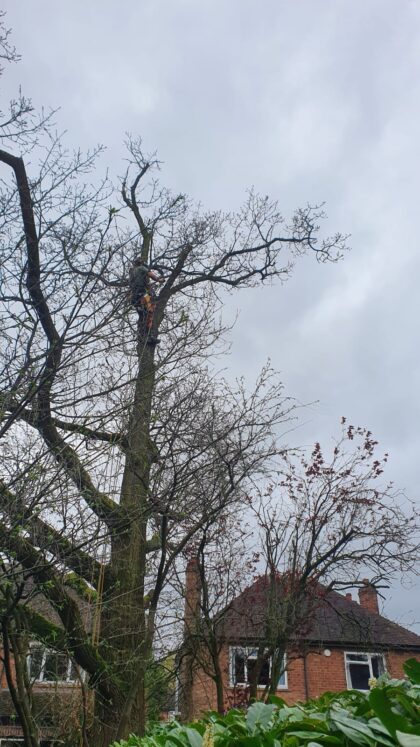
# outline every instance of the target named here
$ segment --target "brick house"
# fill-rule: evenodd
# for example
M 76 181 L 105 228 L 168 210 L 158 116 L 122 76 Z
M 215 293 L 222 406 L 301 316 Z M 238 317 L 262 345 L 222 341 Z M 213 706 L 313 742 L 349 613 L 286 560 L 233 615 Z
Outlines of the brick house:
M 81 743 L 81 724 L 88 730 L 94 723 L 94 695 L 91 689 L 82 686 L 86 681 L 86 675 L 67 654 L 49 647 L 33 639 L 29 644 L 26 660 L 27 670 L 31 681 L 33 702 L 39 733 L 41 747 L 50 747 L 54 745 L 77 744 Z M 9 690 L 4 666 L 0 634 L 0 747 L 23 747 L 24 739 L 23 730 L 15 709 Z M 42 593 L 38 593 L 30 577 L 25 579 L 24 604 L 60 628 L 62 624 L 56 611 Z M 67 586 L 66 591 L 78 605 L 86 629 L 91 635 L 94 641 L 100 623 L 100 605 L 97 601 L 81 596 L 73 589 Z M 161 720 L 168 720 L 174 712 L 174 693 L 169 689 L 166 702 L 162 702 Z M 12 656 L 12 672 L 15 680 L 14 660 Z
M 83 674 L 69 656 L 52 648 L 47 647 L 34 639 L 29 645 L 26 663 L 31 684 L 32 694 L 41 745 L 45 747 L 52 744 L 68 742 L 76 735 L 80 735 L 80 728 L 83 701 L 81 686 L 81 678 Z M 0 663 L 0 747 L 11 747 L 15 745 L 23 745 L 24 741 L 22 726 L 17 715 L 8 687 L 4 662 Z M 61 623 L 57 613 L 42 594 L 36 593 L 30 578 L 25 580 L 24 604 L 61 628 Z M 80 598 L 71 588 L 69 592 L 78 604 L 87 629 L 92 629 L 92 605 Z M 13 657 L 11 661 L 12 673 L 15 671 Z
M 67 673 L 69 660 L 51 649 L 37 647 L 37 654 L 42 654 L 44 661 L 39 676 L 43 679 L 37 679 L 36 673 L 33 679 L 33 697 L 36 710 L 39 729 L 40 742 L 43 747 L 54 744 L 61 744 L 66 741 L 71 741 L 71 736 L 80 733 L 81 712 L 82 708 L 80 684 Z M 9 692 L 3 667 L 1 673 L 0 708 L 0 747 L 11 747 L 11 743 L 15 745 L 23 745 L 24 741 L 23 729 L 18 718 Z
M 403 677 L 403 662 L 411 656 L 420 660 L 420 636 L 388 620 L 379 614 L 377 591 L 367 581 L 359 591 L 359 602 L 353 600 L 351 594 L 343 595 L 334 591 L 326 592 L 312 614 L 310 623 L 302 637 L 296 638 L 285 655 L 284 670 L 279 679 L 277 694 L 289 704 L 318 696 L 326 691 L 339 691 L 352 688 L 362 690 L 368 690 L 368 680 L 387 671 L 392 677 Z M 236 597 L 220 617 L 220 624 L 216 625 L 220 666 L 223 678 L 224 708 L 239 706 L 245 701 L 249 673 L 255 661 L 257 647 L 263 636 L 268 583 L 265 577 L 261 577 Z M 182 718 L 189 719 L 197 717 L 204 711 L 217 708 L 215 683 L 198 658 L 186 655 L 180 661 L 179 706 Z M 196 561 L 189 561 L 187 567 L 185 601 L 185 642 L 193 632 L 200 606 L 200 584 Z M 268 680 L 270 660 L 261 669 L 258 685 L 262 693 Z

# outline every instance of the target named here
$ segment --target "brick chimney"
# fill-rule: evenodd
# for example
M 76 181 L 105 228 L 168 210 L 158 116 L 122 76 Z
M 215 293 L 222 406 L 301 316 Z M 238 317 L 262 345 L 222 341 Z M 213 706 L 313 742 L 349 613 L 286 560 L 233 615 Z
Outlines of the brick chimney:
M 359 600 L 360 606 L 365 609 L 371 612 L 379 614 L 378 600 L 376 588 L 370 583 L 368 579 L 362 579 L 363 586 L 358 590 Z
M 201 591 L 201 582 L 198 564 L 198 559 L 194 557 L 188 560 L 186 568 L 185 585 L 184 627 L 186 634 L 193 633 L 198 619 L 200 615 Z

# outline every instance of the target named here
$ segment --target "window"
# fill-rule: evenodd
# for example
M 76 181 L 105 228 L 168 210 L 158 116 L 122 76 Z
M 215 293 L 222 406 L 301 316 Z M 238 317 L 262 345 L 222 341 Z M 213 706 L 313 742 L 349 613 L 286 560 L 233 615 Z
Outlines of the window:
M 369 689 L 369 680 L 372 678 L 377 678 L 386 671 L 384 656 L 380 654 L 352 652 L 345 652 L 345 658 L 346 676 L 348 689 L 353 689 L 365 691 Z
M 251 678 L 253 669 L 256 663 L 258 650 L 256 648 L 244 647 L 230 647 L 230 683 L 232 687 L 239 686 L 246 686 L 249 682 Z M 265 687 L 270 683 L 271 667 L 271 656 L 262 665 L 258 680 L 258 687 Z M 287 689 L 287 683 L 286 660 L 284 655 L 283 662 L 283 671 L 280 676 L 277 687 L 279 689 Z
M 37 645 L 32 645 L 28 657 L 28 669 L 30 677 L 36 682 L 42 682 L 46 683 L 55 682 L 77 682 L 79 679 L 75 665 L 66 654 Z

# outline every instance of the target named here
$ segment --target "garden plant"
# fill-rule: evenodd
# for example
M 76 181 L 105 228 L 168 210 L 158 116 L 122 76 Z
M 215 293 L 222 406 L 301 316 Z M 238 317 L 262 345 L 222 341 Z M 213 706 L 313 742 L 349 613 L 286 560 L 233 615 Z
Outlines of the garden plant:
M 113 747 L 298 747 L 323 747 L 327 745 L 335 745 L 343 747 L 395 747 L 420 747 L 420 663 L 410 658 L 403 667 L 407 677 L 401 680 L 391 679 L 386 675 L 371 681 L 369 693 L 353 690 L 336 693 L 328 692 L 316 699 L 290 706 L 277 696 L 272 696 L 269 704 L 256 700 L 246 711 L 232 710 L 223 716 L 211 711 L 201 720 L 183 726 L 176 721 L 151 726 L 148 735 L 142 739 L 133 735 L 128 739 L 117 743 Z

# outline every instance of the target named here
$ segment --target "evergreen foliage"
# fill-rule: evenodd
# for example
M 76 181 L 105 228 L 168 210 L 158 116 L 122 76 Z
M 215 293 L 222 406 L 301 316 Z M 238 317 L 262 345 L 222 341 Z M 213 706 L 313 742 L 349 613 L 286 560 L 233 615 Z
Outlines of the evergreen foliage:
M 390 679 L 386 674 L 372 683 L 369 694 L 353 690 L 337 693 L 328 692 L 309 702 L 288 706 L 282 699 L 272 696 L 270 705 L 256 700 L 246 712 L 231 710 L 224 716 L 211 711 L 202 720 L 186 725 L 181 725 L 175 721 L 154 726 L 146 737 L 141 739 L 133 735 L 127 740 L 116 743 L 114 747 L 323 747 L 331 745 L 346 747 L 420 747 L 420 663 L 410 658 L 403 667 L 408 678 L 401 680 Z

